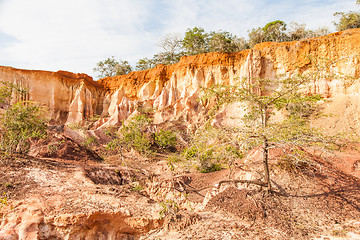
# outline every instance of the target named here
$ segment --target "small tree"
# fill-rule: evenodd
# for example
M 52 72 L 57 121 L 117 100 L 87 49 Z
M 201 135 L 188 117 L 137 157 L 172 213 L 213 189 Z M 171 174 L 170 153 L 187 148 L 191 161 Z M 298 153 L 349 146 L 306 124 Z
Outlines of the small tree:
M 1 140 L 0 147 L 7 152 L 18 152 L 23 153 L 27 151 L 28 143 L 31 138 L 43 138 L 46 134 L 46 121 L 44 117 L 43 110 L 40 106 L 35 104 L 31 102 L 18 102 L 6 110 L 4 114 L 0 116 Z
M 169 33 L 162 37 L 158 44 L 158 45 L 165 51 L 158 55 L 167 56 L 164 58 L 168 59 L 167 64 L 172 64 L 178 62 L 181 55 L 182 39 L 182 38 L 181 34 L 177 33 Z
M 258 27 L 259 28 L 253 28 L 253 29 L 249 31 L 248 36 L 249 47 L 251 48 L 255 46 L 256 44 L 261 43 L 265 41 L 266 41 L 265 33 L 263 32 L 262 28 Z
M 238 50 L 237 46 L 235 43 L 236 36 L 234 36 L 230 33 L 225 31 L 219 31 L 215 32 L 211 32 L 210 34 L 209 45 L 209 52 L 215 52 L 219 51 L 226 52 L 234 52 Z
M 147 70 L 155 67 L 157 63 L 157 61 L 153 58 L 154 59 L 143 58 L 139 60 L 136 65 L 136 70 L 139 71 Z
M 237 142 L 229 132 L 229 129 L 223 128 L 220 129 L 212 126 L 208 123 L 205 123 L 201 128 L 197 129 L 195 133 L 191 137 L 189 147 L 185 148 L 181 154 L 181 159 L 184 160 L 187 165 L 194 166 L 199 171 L 204 173 L 209 172 L 220 170 L 226 165 L 230 168 L 235 160 L 242 156 L 242 152 L 238 150 L 239 148 Z
M 194 55 L 200 54 L 208 52 L 208 47 L 209 37 L 208 35 L 203 28 L 194 27 L 193 29 L 187 29 L 186 33 L 185 31 L 185 36 L 182 42 L 182 45 L 185 50 L 187 54 Z
M 237 84 L 230 86 L 216 85 L 210 88 L 204 90 L 204 99 L 215 97 L 219 105 L 235 102 L 243 102 L 247 107 L 247 113 L 241 120 L 243 125 L 238 131 L 240 141 L 245 142 L 242 145 L 245 151 L 260 145 L 263 153 L 262 158 L 264 173 L 264 181 L 259 184 L 265 186 L 270 192 L 271 188 L 270 173 L 268 162 L 269 154 L 269 149 L 281 145 L 285 147 L 290 145 L 294 148 L 283 152 L 291 158 L 296 160 L 299 166 L 306 161 L 303 156 L 296 155 L 300 152 L 303 152 L 299 146 L 308 146 L 315 142 L 322 141 L 322 137 L 321 133 L 310 127 L 307 117 L 311 114 L 312 105 L 322 98 L 318 95 L 308 95 L 304 93 L 308 83 L 314 79 L 322 77 L 324 68 L 320 68 L 311 74 L 305 76 L 301 75 L 294 77 L 281 77 L 274 79 L 248 78 L 240 79 Z M 280 122 L 271 121 L 271 113 L 276 110 L 288 110 L 284 120 Z
M 286 24 L 284 21 L 276 20 L 277 21 L 270 22 L 265 25 L 262 30 L 264 32 L 265 36 L 265 40 L 271 42 L 280 42 L 287 41 L 288 39 L 286 32 Z
M 358 28 L 360 27 L 360 13 L 358 12 L 351 11 L 346 13 L 344 12 L 338 12 L 334 13 L 334 16 L 338 16 L 340 17 L 339 22 L 334 22 L 334 23 L 336 27 L 337 31 L 342 31 L 347 29 Z
M 249 43 L 250 47 L 252 47 L 257 44 L 263 42 L 282 42 L 287 41 L 289 40 L 288 36 L 286 32 L 286 23 L 283 21 L 278 20 L 267 23 L 263 28 L 259 28 L 253 29 L 248 33 L 249 39 Z
M 236 47 L 236 50 L 234 51 L 241 51 L 247 49 L 249 49 L 249 45 L 247 41 L 246 42 L 245 38 L 240 37 L 236 37 L 233 41 L 233 43 Z
M 46 119 L 44 116 L 44 109 L 39 105 L 29 101 L 20 101 L 10 106 L 10 99 L 13 94 L 18 94 L 22 95 L 26 93 L 25 90 L 14 84 L 7 82 L 0 82 L 0 94 L 1 98 L 0 103 L 2 103 L 4 108 L 2 112 L 0 111 L 0 149 L 8 153 L 17 152 L 23 153 L 27 151 L 30 138 L 41 138 L 46 136 Z
M 101 79 L 99 78 L 111 77 L 119 75 L 123 75 L 127 74 L 132 71 L 132 69 L 128 62 L 120 60 L 118 62 L 113 56 L 111 57 L 106 59 L 106 60 L 98 62 L 96 67 L 92 69 L 94 72 L 98 72 L 99 73 L 98 78 Z
M 293 41 L 295 41 L 310 38 L 314 37 L 318 37 L 326 35 L 330 33 L 328 29 L 326 27 L 322 27 L 315 30 L 312 30 L 306 29 L 306 24 L 299 24 L 296 22 L 291 22 L 290 27 L 290 29 L 287 34 L 288 36 L 288 40 Z
M 152 60 L 155 64 L 155 66 L 159 64 L 169 65 L 175 63 L 179 61 L 181 56 L 183 56 L 183 52 L 179 53 L 161 52 L 159 53 L 154 55 Z

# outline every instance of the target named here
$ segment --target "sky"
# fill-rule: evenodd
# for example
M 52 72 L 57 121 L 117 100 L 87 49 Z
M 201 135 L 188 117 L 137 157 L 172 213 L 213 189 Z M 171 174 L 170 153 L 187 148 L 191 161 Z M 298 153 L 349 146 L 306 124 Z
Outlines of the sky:
M 140 58 L 150 57 L 162 50 L 157 44 L 163 36 L 169 33 L 179 33 L 184 34 L 188 28 L 203 27 L 207 32 L 221 30 L 230 32 L 238 36 L 247 38 L 248 30 L 258 27 L 263 27 L 266 23 L 276 20 L 282 20 L 288 24 L 293 21 L 306 24 L 307 28 L 314 29 L 325 26 L 331 31 L 336 31 L 333 22 L 338 19 L 333 16 L 333 12 L 359 10 L 360 6 L 355 4 L 355 0 L 228 0 L 57 0 L 0 0 L 0 65 L 26 69 L 46 70 L 53 71 L 62 70 L 86 74 L 95 77 L 93 70 L 97 62 L 113 56 L 118 59 L 129 61 L 133 67 Z

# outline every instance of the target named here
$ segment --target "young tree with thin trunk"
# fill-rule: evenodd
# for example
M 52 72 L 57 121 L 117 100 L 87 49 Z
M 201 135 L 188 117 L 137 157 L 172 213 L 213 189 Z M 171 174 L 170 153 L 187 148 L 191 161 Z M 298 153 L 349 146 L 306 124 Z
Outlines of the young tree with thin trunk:
M 182 39 L 182 35 L 179 33 L 169 33 L 162 37 L 158 44 L 158 46 L 162 48 L 165 51 L 160 54 L 158 54 L 158 56 L 167 58 L 167 61 L 164 61 L 168 64 L 172 64 L 178 62 L 182 54 L 181 55 Z
M 240 118 L 241 126 L 236 131 L 242 144 L 244 152 L 260 146 L 262 150 L 262 161 L 264 177 L 262 181 L 248 181 L 265 187 L 270 191 L 272 189 L 270 173 L 269 156 L 269 149 L 277 147 L 283 149 L 284 153 L 290 160 L 292 165 L 303 166 L 307 162 L 306 155 L 303 150 L 312 145 L 325 142 L 322 134 L 318 131 L 310 126 L 308 117 L 310 116 L 315 108 L 315 103 L 322 99 L 320 95 L 307 94 L 309 83 L 315 79 L 323 78 L 327 71 L 323 71 L 330 66 L 328 65 L 314 70 L 311 74 L 288 77 L 280 76 L 274 79 L 250 78 L 246 78 L 240 79 L 235 85 L 216 85 L 209 88 L 203 89 L 203 100 L 215 99 L 218 106 L 238 102 L 243 103 L 246 108 L 246 114 Z M 282 122 L 271 117 L 275 111 L 282 111 Z

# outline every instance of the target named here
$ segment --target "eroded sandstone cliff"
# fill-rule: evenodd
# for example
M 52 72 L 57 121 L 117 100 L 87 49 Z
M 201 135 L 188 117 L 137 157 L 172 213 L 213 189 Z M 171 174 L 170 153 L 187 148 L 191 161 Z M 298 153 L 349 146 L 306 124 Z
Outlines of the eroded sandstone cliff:
M 220 187 L 220 181 L 226 182 L 231 173 L 231 168 L 209 174 L 191 173 L 174 176 L 167 162 L 140 158 L 131 152 L 109 157 L 105 164 L 92 161 L 85 148 L 55 131 L 52 137 L 31 146 L 30 156 L 14 156 L 0 163 L 0 192 L 6 192 L 9 200 L 0 197 L 0 239 L 138 239 L 172 239 L 202 239 L 211 235 L 220 240 L 230 236 L 234 239 L 253 239 L 259 237 L 259 231 L 267 239 L 299 239 L 310 234 L 317 235 L 324 226 L 331 232 L 347 230 L 348 236 L 358 237 L 360 233 L 359 223 L 353 219 L 359 219 L 359 153 L 353 149 L 327 156 L 313 154 L 314 165 L 302 174 L 287 172 L 280 168 L 274 167 L 272 180 L 279 195 L 275 194 L 270 199 L 257 188 L 253 190 L 247 187 L 240 189 Z M 13 96 L 13 102 L 20 98 L 39 102 L 48 108 L 51 124 L 70 124 L 83 121 L 97 115 L 101 117 L 88 132 L 99 137 L 101 130 L 109 126 L 119 125 L 139 108 L 153 108 L 155 124 L 182 117 L 189 127 L 195 123 L 207 106 L 198 101 L 201 87 L 208 87 L 214 84 L 232 84 L 241 77 L 270 78 L 283 74 L 289 76 L 316 70 L 315 61 L 322 64 L 335 61 L 330 67 L 331 71 L 352 77 L 345 79 L 334 75 L 314 79 L 307 92 L 320 94 L 327 99 L 323 104 L 324 112 L 332 118 L 315 120 L 314 124 L 334 132 L 354 130 L 360 133 L 360 28 L 332 34 L 324 37 L 286 43 L 263 43 L 250 50 L 234 53 L 213 53 L 183 57 L 179 63 L 168 66 L 159 65 L 153 69 L 105 79 L 95 82 L 90 76 L 61 71 L 57 72 L 23 70 L 0 66 L 0 81 L 10 81 L 28 90 L 24 96 Z M 254 149 L 248 156 L 254 163 L 236 172 L 235 179 L 249 180 L 253 177 L 260 178 L 261 151 Z M 233 104 L 223 109 L 215 118 L 215 124 L 234 124 L 233 117 L 243 113 L 243 105 Z M 79 133 L 65 127 L 65 133 L 75 139 L 83 137 Z M 176 213 L 174 201 L 190 213 Z M 281 166 L 281 158 L 274 157 L 273 166 Z M 164 219 L 160 218 L 167 210 L 169 215 Z M 322 157 L 330 159 L 331 163 L 323 161 Z M 275 150 L 270 155 L 278 154 Z
M 16 101 L 20 97 L 26 100 L 38 102 L 46 106 L 50 117 L 54 124 L 58 123 L 81 121 L 91 116 L 96 112 L 102 111 L 101 110 L 104 92 L 103 86 L 95 82 L 90 77 L 85 74 L 76 74 L 63 71 L 53 72 L 33 70 L 24 70 L 8 67 L 0 66 L 0 81 L 9 81 L 18 85 L 22 88 L 27 90 L 26 96 L 14 96 L 12 100 Z
M 155 109 L 154 121 L 158 123 L 181 116 L 191 125 L 204 107 L 197 101 L 201 87 L 208 87 L 214 84 L 233 84 L 236 79 L 247 77 L 274 78 L 281 74 L 292 75 L 312 71 L 316 68 L 313 62 L 325 63 L 331 61 L 337 61 L 331 65 L 331 70 L 349 76 L 358 78 L 360 74 L 360 29 L 354 29 L 328 35 L 323 37 L 283 43 L 263 43 L 256 45 L 253 49 L 234 53 L 211 53 L 194 56 L 185 56 L 177 63 L 169 66 L 159 65 L 153 69 L 145 71 L 132 72 L 126 75 L 105 78 L 96 82 L 90 77 L 84 74 L 75 74 L 62 71 L 54 72 L 21 70 L 8 67 L 0 67 L 0 80 L 14 82 L 29 89 L 27 99 L 39 102 L 48 107 L 49 114 L 54 124 L 68 124 L 82 121 L 95 115 L 99 115 L 103 118 L 94 126 L 101 129 L 111 125 L 119 125 L 125 119 L 138 107 L 142 107 Z M 350 103 L 351 110 L 356 109 L 360 101 L 360 84 L 357 78 L 349 83 L 335 77 L 331 78 L 315 79 L 309 91 L 320 94 L 325 97 L 336 101 L 344 101 Z M 220 122 L 231 122 L 230 117 L 238 114 L 242 110 L 237 106 L 231 106 L 220 115 Z M 356 126 L 360 119 L 357 114 L 352 114 L 351 119 L 344 124 Z M 330 109 L 334 106 L 329 103 L 327 107 Z

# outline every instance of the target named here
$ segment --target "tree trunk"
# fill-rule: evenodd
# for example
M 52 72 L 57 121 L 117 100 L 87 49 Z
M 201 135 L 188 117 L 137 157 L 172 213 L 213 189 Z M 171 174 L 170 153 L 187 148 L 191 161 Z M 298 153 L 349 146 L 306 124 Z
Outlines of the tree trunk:
M 268 160 L 268 140 L 264 134 L 263 139 L 263 165 L 265 177 L 265 182 L 267 185 L 268 191 L 271 191 L 271 187 L 270 176 Z M 267 112 L 266 114 L 267 109 L 265 106 L 262 110 L 262 119 L 263 129 L 265 130 L 267 126 Z
M 270 191 L 271 191 L 271 186 L 270 177 L 268 161 L 268 144 L 267 139 L 268 138 L 264 137 L 263 148 L 263 165 L 265 177 L 265 184 L 267 184 L 267 190 Z

